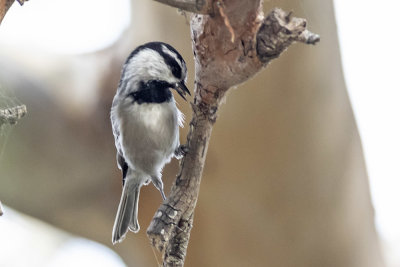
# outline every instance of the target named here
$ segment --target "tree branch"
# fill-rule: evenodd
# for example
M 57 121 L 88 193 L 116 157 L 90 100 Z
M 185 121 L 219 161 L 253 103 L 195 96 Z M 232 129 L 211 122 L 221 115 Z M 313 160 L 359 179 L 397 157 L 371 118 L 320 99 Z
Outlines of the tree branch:
M 201 14 L 211 14 L 212 10 L 213 0 L 156 0 L 154 1 L 158 2 L 174 7 L 178 8 L 185 11 Z
M 14 2 L 14 0 L 0 0 L 0 25 L 5 15 L 11 6 Z M 22 7 L 23 3 L 29 0 L 17 0 Z
M 19 119 L 26 115 L 27 111 L 25 104 L 11 108 L 5 109 L 0 109 L 0 127 L 4 124 L 12 124 L 10 125 L 16 124 Z
M 195 58 L 195 93 L 192 105 L 193 115 L 187 139 L 188 152 L 182 160 L 180 166 L 180 171 L 168 197 L 157 211 L 147 231 L 148 236 L 153 246 L 163 253 L 163 266 L 183 266 L 193 222 L 194 211 L 198 197 L 203 169 L 213 125 L 217 117 L 217 111 L 227 91 L 232 87 L 244 82 L 257 73 L 273 59 L 278 57 L 292 43 L 296 41 L 308 44 L 314 44 L 319 41 L 319 36 L 308 31 L 305 19 L 295 18 L 280 9 L 273 9 L 265 19 L 262 10 L 262 4 L 260 0 L 225 0 L 217 1 L 219 12 L 212 16 L 197 14 L 192 15 L 191 28 L 194 54 Z M 159 1 L 165 3 L 171 1 Z

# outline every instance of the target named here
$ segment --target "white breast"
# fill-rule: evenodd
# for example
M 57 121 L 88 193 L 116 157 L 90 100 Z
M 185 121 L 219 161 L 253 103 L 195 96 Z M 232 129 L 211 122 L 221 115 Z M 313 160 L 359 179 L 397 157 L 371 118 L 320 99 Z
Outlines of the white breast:
M 164 103 L 145 103 L 139 104 L 129 101 L 121 104 L 117 110 L 120 128 L 122 148 L 124 156 L 129 165 L 152 175 L 158 174 L 166 163 L 170 161 L 174 151 L 179 145 L 179 127 L 180 113 L 173 101 Z

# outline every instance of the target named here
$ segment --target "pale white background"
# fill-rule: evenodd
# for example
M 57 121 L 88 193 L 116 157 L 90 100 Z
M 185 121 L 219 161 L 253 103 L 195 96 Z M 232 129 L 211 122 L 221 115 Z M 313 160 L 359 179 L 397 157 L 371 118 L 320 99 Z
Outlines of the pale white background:
M 72 54 L 89 52 L 100 49 L 112 44 L 119 36 L 124 28 L 128 27 L 130 12 L 130 0 L 87 0 L 83 1 L 79 0 L 36 0 L 33 2 L 26 2 L 22 8 L 15 2 L 6 16 L 0 28 L 0 42 L 18 46 L 24 45 L 27 47 L 32 47 L 50 52 L 54 52 Z
M 400 6 L 400 0 L 382 0 L 378 1 L 366 0 L 335 0 L 335 9 L 345 77 L 352 105 L 361 137 L 369 175 L 372 195 L 376 213 L 376 223 L 378 231 L 381 236 L 389 266 L 400 266 L 400 67 L 400 36 L 399 32 L 400 24 L 399 16 Z
M 4 205 L 4 210 L 5 214 L 0 218 L 0 235 L 1 267 L 89 267 L 93 266 L 98 267 L 122 267 L 126 265 L 117 254 L 103 245 L 83 238 L 76 237 L 55 228 L 38 220 L 19 213 Z
M 370 0 L 334 0 L 343 65 L 346 81 L 361 137 L 365 154 L 370 181 L 373 200 L 376 211 L 377 228 L 381 237 L 386 259 L 390 267 L 400 266 L 400 166 L 400 67 L 400 40 L 398 15 L 400 8 L 400 0 L 380 0 L 379 2 Z M 103 48 L 114 42 L 129 23 L 129 0 L 88 0 L 84 1 L 76 0 L 36 0 L 27 2 L 22 8 L 15 4 L 7 15 L 0 28 L 0 43 L 10 45 L 24 45 L 48 51 L 67 54 L 84 53 Z M 89 251 L 102 250 L 96 243 L 76 241 L 65 245 L 58 255 L 62 255 L 76 249 L 83 250 L 82 246 L 83 242 Z M 5 251 L 4 246 L 11 246 L 0 242 L 0 251 Z M 75 262 L 73 266 L 89 266 L 83 261 L 81 265 Z M 15 235 L 21 232 L 16 224 Z M 114 266 L 119 266 L 123 263 L 116 262 Z M 101 266 L 93 262 L 93 266 Z M 8 225 L 11 230 L 13 225 Z

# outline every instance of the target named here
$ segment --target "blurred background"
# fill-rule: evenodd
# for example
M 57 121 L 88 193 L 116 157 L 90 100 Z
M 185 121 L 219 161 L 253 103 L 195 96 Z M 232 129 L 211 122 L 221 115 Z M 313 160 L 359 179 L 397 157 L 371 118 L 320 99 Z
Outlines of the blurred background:
M 394 0 L 371 1 L 319 0 L 271 0 L 263 2 L 265 12 L 277 6 L 307 19 L 310 30 L 321 35 L 321 41 L 316 47 L 296 44 L 251 80 L 229 93 L 227 100 L 220 110 L 210 144 L 186 262 L 186 266 L 320 266 L 351 267 L 400 266 L 399 168 L 398 164 L 400 147 L 398 63 L 400 59 L 396 14 L 400 4 Z M 188 86 L 193 90 L 193 60 L 188 19 L 175 9 L 147 0 L 82 1 L 37 0 L 28 2 L 22 7 L 14 3 L 0 26 L 0 109 L 23 103 L 27 105 L 28 113 L 16 126 L 3 126 L 0 130 L 0 196 L 5 213 L 0 219 L 0 266 L 157 266 L 157 262 L 146 235 L 146 230 L 162 199 L 154 186 L 144 187 L 141 192 L 139 215 L 141 230 L 138 234 L 129 233 L 124 242 L 115 246 L 111 245 L 111 232 L 121 192 L 121 174 L 116 166 L 114 145 L 109 118 L 110 105 L 118 83 L 122 64 L 131 50 L 147 41 L 159 40 L 172 44 L 185 58 L 189 71 Z M 162 172 L 167 194 L 178 169 L 178 162 L 174 159 Z M 181 130 L 181 142 L 186 141 L 187 125 L 191 118 L 190 106 L 177 97 L 178 105 L 186 116 L 186 127 Z

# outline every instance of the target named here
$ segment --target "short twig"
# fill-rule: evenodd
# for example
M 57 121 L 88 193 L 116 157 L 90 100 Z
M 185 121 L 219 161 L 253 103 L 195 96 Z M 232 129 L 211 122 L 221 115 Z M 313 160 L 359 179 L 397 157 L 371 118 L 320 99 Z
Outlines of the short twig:
M 257 54 L 260 60 L 266 65 L 271 59 L 278 57 L 291 43 L 298 41 L 307 44 L 315 44 L 320 41 L 320 35 L 311 32 L 306 28 L 307 24 L 306 20 L 301 18 L 293 17 L 291 12 L 286 12 L 276 7 L 264 20 L 257 34 Z
M 297 40 L 297 41 L 302 42 L 307 44 L 311 44 L 315 45 L 316 43 L 320 41 L 320 36 L 317 34 L 311 32 L 306 29 L 300 34 Z

